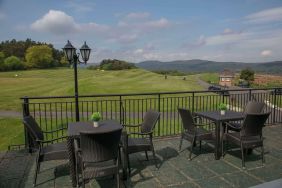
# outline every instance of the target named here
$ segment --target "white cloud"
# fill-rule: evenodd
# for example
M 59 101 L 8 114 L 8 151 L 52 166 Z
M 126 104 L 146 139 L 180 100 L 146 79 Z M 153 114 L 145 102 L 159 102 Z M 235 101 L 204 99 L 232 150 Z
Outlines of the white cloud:
M 252 23 L 264 23 L 278 21 L 282 21 L 282 7 L 278 7 L 276 8 L 268 9 L 258 12 L 251 14 L 245 17 L 246 21 Z
M 233 33 L 231 34 L 227 34 L 229 35 L 224 34 L 207 37 L 205 40 L 206 41 L 206 45 L 222 45 L 227 44 L 240 42 L 247 39 L 250 34 L 248 33 Z
M 272 55 L 272 51 L 270 50 L 264 50 L 261 52 L 261 56 L 266 57 L 268 57 Z
M 171 24 L 166 18 L 162 18 L 158 20 L 149 21 L 139 25 L 141 26 L 139 27 L 143 27 L 147 29 L 160 29 L 169 27 Z
M 128 14 L 124 17 L 127 19 L 132 19 L 136 20 L 137 18 L 137 20 L 140 19 L 146 19 L 150 17 L 150 13 L 146 12 L 132 12 Z
M 64 12 L 56 10 L 48 10 L 50 11 L 41 18 L 37 20 L 33 23 L 31 25 L 31 29 L 42 32 L 50 32 L 56 34 L 62 35 L 64 34 L 73 32 L 77 30 L 79 28 L 78 27 L 73 18 Z
M 71 8 L 69 9 L 75 10 L 75 11 L 80 13 L 85 12 L 90 12 L 94 10 L 95 4 L 92 2 L 86 2 L 88 3 L 84 2 L 83 4 L 81 3 L 77 3 L 73 1 L 68 1 L 66 7 Z
M 79 23 L 75 21 L 73 17 L 60 10 L 50 10 L 48 13 L 31 24 L 31 29 L 38 32 L 48 32 L 55 35 L 77 34 L 78 33 L 87 36 L 95 35 L 95 36 L 103 39 L 107 42 L 117 43 L 122 45 L 126 44 L 135 43 L 139 39 L 144 36 L 148 35 L 152 32 L 157 31 L 161 29 L 167 28 L 171 26 L 171 22 L 165 18 L 156 19 L 156 20 L 150 18 L 150 14 L 146 12 L 142 13 L 130 13 L 124 16 L 118 21 L 116 25 L 112 25 L 100 24 L 93 22 L 83 23 Z M 136 21 L 132 21 L 135 19 Z

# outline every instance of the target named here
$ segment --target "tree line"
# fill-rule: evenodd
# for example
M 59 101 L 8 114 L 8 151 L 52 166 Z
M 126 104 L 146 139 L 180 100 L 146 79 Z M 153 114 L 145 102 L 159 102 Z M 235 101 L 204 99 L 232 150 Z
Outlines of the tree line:
M 42 68 L 58 67 L 63 66 L 67 66 L 68 64 L 63 51 L 55 49 L 52 44 L 49 44 L 41 42 L 37 42 L 30 39 L 26 39 L 25 41 L 19 41 L 12 39 L 13 40 L 8 40 L 0 42 L 0 71 L 20 70 L 37 68 L 41 69 Z
M 98 70 L 96 69 L 105 70 L 120 70 L 129 69 L 133 69 L 138 68 L 133 64 L 135 63 L 129 63 L 125 61 L 114 59 L 105 59 L 101 61 L 99 65 L 92 65 L 87 68 L 89 69 L 93 69 Z

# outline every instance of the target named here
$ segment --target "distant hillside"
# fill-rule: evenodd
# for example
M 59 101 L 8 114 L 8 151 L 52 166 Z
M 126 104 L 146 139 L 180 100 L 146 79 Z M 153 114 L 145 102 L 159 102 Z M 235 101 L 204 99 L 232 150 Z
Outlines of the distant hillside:
M 153 61 L 147 61 L 141 62 L 136 64 L 137 67 L 143 68 L 149 70 L 176 70 L 184 72 L 218 72 L 223 70 L 224 69 L 229 69 L 235 71 L 239 71 L 244 68 L 248 67 L 258 72 L 271 73 L 278 74 L 282 74 L 282 61 L 269 62 L 261 63 L 253 63 L 231 62 L 220 62 L 203 60 L 199 60 L 195 59 L 196 60 L 189 60 L 173 61 L 169 62 Z

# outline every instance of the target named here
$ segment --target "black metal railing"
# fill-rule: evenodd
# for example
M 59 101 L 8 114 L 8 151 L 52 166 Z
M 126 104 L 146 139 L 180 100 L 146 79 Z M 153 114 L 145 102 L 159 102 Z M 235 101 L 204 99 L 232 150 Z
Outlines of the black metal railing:
M 145 112 L 149 109 L 155 109 L 161 113 L 160 119 L 156 127 L 154 134 L 155 137 L 171 136 L 179 134 L 182 129 L 180 116 L 177 111 L 178 107 L 189 108 L 192 112 L 199 111 L 204 111 L 217 110 L 219 103 L 223 102 L 228 104 L 229 109 L 234 110 L 242 111 L 246 103 L 251 100 L 262 101 L 267 103 L 266 111 L 271 111 L 271 115 L 267 122 L 269 124 L 273 124 L 282 123 L 282 95 L 277 92 L 280 88 L 274 88 L 270 89 L 250 89 L 228 90 L 222 90 L 215 93 L 212 91 L 194 91 L 172 92 L 150 93 L 119 94 L 97 95 L 89 95 L 79 96 L 80 121 L 87 121 L 93 112 L 99 111 L 102 115 L 102 119 L 114 119 L 125 124 L 136 124 L 141 123 Z M 54 96 L 50 97 L 23 97 L 23 116 L 31 115 L 36 119 L 43 131 L 58 130 L 51 133 L 45 133 L 45 140 L 53 140 L 66 136 L 68 123 L 75 121 L 75 105 L 73 96 Z

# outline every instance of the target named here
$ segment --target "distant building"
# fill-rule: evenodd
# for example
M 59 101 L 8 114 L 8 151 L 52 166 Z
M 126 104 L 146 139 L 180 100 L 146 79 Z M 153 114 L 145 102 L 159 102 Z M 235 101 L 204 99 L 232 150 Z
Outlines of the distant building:
M 228 87 L 232 86 L 233 81 L 234 77 L 235 77 L 233 72 L 229 70 L 226 69 L 220 73 L 219 78 L 219 85 L 223 86 L 227 86 Z

